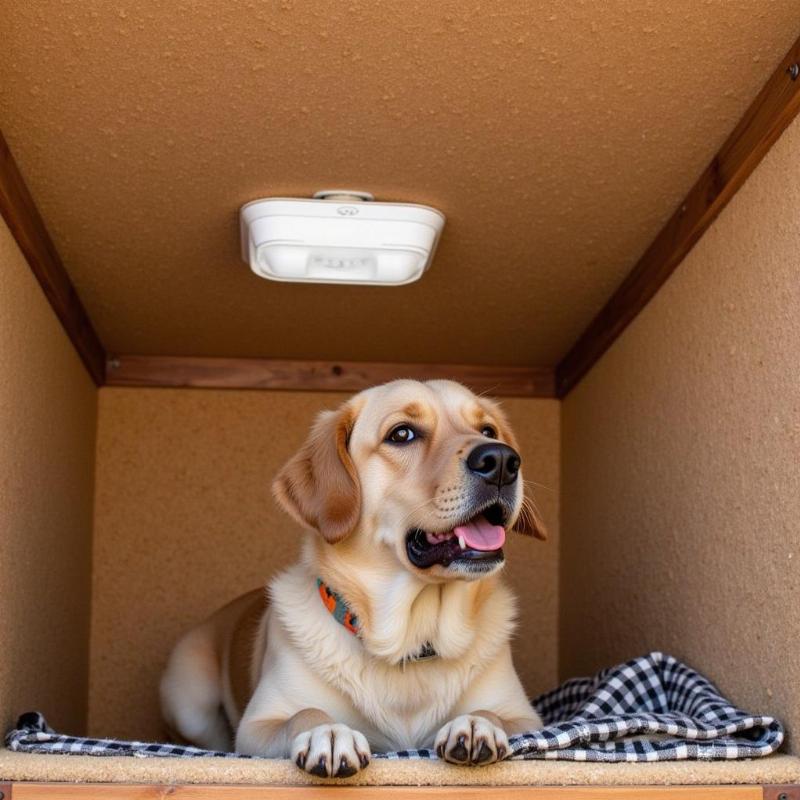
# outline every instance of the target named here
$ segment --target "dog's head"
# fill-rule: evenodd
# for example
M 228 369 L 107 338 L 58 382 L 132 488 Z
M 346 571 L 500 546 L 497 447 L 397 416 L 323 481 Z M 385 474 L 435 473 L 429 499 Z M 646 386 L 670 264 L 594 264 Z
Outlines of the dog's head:
M 493 573 L 503 565 L 503 546 L 508 530 L 545 538 L 544 528 L 532 504 L 525 497 L 518 446 L 504 414 L 496 404 L 453 382 L 399 380 L 361 392 L 337 410 L 321 414 L 305 443 L 274 480 L 273 489 L 278 502 L 304 526 L 317 530 L 331 547 L 347 540 L 387 548 L 407 569 L 431 581 L 452 578 L 475 579 Z

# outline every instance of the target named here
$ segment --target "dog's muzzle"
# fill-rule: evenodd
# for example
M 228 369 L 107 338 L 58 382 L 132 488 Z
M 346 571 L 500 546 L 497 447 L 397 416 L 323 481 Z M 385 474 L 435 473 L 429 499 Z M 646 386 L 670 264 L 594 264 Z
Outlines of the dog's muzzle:
M 427 531 L 417 528 L 410 530 L 406 537 L 406 551 L 410 562 L 418 568 L 426 569 L 435 565 L 447 567 L 456 562 L 474 572 L 487 572 L 504 561 L 503 547 L 505 540 L 507 523 L 513 512 L 517 496 L 517 482 L 521 461 L 519 454 L 508 445 L 493 441 L 473 447 L 463 463 L 468 476 L 471 512 L 449 530 L 441 531 Z

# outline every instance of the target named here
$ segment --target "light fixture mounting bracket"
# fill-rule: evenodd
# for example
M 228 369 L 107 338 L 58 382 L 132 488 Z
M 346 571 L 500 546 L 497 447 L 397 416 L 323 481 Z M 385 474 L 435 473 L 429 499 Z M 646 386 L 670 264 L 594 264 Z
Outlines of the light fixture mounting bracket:
M 334 201 L 339 202 L 366 202 L 375 200 L 374 195 L 368 192 L 346 189 L 325 189 L 317 192 L 313 195 L 313 199 Z

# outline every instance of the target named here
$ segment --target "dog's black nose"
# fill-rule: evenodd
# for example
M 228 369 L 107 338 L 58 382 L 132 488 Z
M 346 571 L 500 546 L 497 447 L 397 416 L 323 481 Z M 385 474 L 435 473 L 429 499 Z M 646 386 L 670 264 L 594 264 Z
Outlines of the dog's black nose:
M 477 446 L 469 454 L 466 461 L 467 466 L 471 472 L 481 477 L 489 484 L 500 487 L 512 484 L 517 478 L 521 462 L 519 454 L 510 446 L 497 442 L 493 442 Z

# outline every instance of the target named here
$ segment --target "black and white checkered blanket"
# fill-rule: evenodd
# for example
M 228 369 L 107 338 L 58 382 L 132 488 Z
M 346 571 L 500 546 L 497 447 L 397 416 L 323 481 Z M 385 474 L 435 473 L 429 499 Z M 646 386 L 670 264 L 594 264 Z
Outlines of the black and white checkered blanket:
M 746 714 L 721 696 L 711 682 L 673 657 L 656 652 L 600 672 L 593 677 L 568 680 L 557 689 L 537 697 L 532 703 L 546 724 L 542 729 L 514 736 L 510 740 L 512 759 L 554 759 L 595 762 L 734 759 L 764 756 L 777 751 L 783 740 L 783 726 L 772 717 Z M 17 752 L 74 754 L 103 756 L 251 758 L 233 753 L 210 751 L 179 745 L 76 737 L 59 734 L 50 729 L 40 712 L 25 713 L 5 738 L 7 748 Z M 375 757 L 394 759 L 437 759 L 433 750 L 410 750 L 379 754 Z

